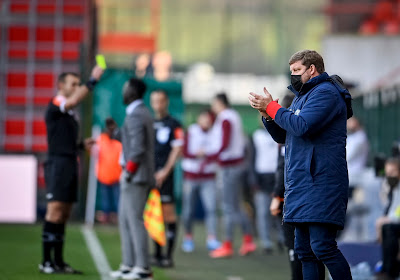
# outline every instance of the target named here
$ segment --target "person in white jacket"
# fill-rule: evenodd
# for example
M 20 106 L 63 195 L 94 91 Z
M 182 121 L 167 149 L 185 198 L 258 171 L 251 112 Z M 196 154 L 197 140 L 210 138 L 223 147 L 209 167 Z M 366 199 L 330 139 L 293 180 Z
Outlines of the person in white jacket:
M 182 250 L 188 253 L 193 251 L 195 246 L 194 244 L 192 228 L 196 194 L 199 194 L 206 213 L 205 221 L 207 229 L 207 248 L 210 250 L 216 250 L 220 245 L 216 238 L 217 232 L 216 200 L 217 196 L 217 192 L 215 179 L 217 166 L 215 162 L 206 162 L 206 156 L 216 152 L 217 147 L 213 148 L 215 142 L 212 136 L 211 131 L 214 115 L 208 111 L 204 111 L 198 117 L 197 122 L 189 126 L 185 135 L 184 142 L 182 166 L 184 173 L 183 202 L 183 209 L 182 213 L 185 232 L 185 236 L 182 245 Z
M 369 144 L 367 136 L 359 121 L 355 116 L 347 120 L 347 139 L 346 152 L 347 150 L 346 158 L 348 166 L 349 180 L 350 194 L 359 184 L 362 179 L 362 175 L 366 167 L 367 162 L 368 158 L 369 148 Z

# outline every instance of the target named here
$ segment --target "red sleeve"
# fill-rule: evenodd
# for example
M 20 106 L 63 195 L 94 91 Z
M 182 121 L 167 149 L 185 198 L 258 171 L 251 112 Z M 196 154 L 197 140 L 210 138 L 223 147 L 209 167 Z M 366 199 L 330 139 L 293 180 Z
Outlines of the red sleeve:
M 208 161 L 212 160 L 216 160 L 221 152 L 222 152 L 228 147 L 230 143 L 231 133 L 231 125 L 229 121 L 228 120 L 224 120 L 222 124 L 222 145 L 218 152 L 216 154 L 208 156 L 207 159 Z
M 189 140 L 190 137 L 188 132 L 184 134 L 184 139 L 183 154 L 184 158 L 189 158 L 193 159 L 196 158 L 196 155 L 190 154 L 188 150 L 188 146 Z
M 276 101 L 273 101 L 269 103 L 267 107 L 266 112 L 272 119 L 275 119 L 276 114 L 281 107 Z
M 228 120 L 224 120 L 222 124 L 222 145 L 219 152 L 220 153 L 226 149 L 229 145 L 230 144 L 231 132 L 231 125 L 229 121 Z
M 129 162 L 125 165 L 127 166 L 125 167 L 128 172 L 133 174 L 134 173 L 136 172 L 139 166 L 138 164 L 132 161 L 127 161 Z

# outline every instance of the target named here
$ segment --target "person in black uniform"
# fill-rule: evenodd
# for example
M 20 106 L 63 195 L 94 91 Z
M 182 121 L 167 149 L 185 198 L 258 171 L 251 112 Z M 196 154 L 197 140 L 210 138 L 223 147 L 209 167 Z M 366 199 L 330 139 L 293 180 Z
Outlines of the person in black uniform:
M 154 124 L 155 132 L 155 171 L 156 187 L 160 189 L 163 215 L 166 226 L 167 246 L 167 251 L 164 257 L 161 246 L 155 243 L 155 251 L 153 264 L 163 267 L 173 267 L 173 262 L 172 255 L 177 234 L 177 219 L 175 211 L 174 190 L 174 166 L 181 154 L 184 141 L 184 137 L 183 130 L 180 123 L 175 119 L 169 115 L 168 108 L 169 102 L 169 98 L 166 92 L 160 90 L 152 92 L 150 99 L 152 108 L 155 114 L 155 120 Z
M 77 159 L 79 150 L 84 146 L 82 142 L 78 143 L 79 126 L 73 110 L 89 93 L 93 88 L 102 75 L 103 70 L 97 66 L 92 69 L 91 77 L 85 85 L 80 85 L 80 79 L 78 74 L 70 72 L 63 73 L 59 75 L 57 84 L 58 88 L 57 95 L 50 101 L 45 114 L 45 119 L 47 131 L 48 153 L 48 159 L 45 165 L 46 197 L 47 201 L 47 210 L 44 223 L 42 236 L 43 258 L 43 262 L 39 266 L 40 272 L 47 274 L 57 273 L 80 274 L 81 272 L 74 269 L 64 262 L 63 257 L 63 252 L 65 225 L 70 215 L 73 203 L 77 201 L 78 179 L 78 164 Z
M 285 153 L 285 145 L 279 145 L 278 164 L 277 170 L 275 176 L 275 185 L 273 193 L 273 198 L 271 202 L 270 209 L 271 215 L 278 216 L 282 218 L 282 214 L 285 188 L 284 181 Z M 288 252 L 291 270 L 291 280 L 303 280 L 302 264 L 297 255 L 294 251 L 295 231 L 295 226 L 282 222 L 282 226 L 284 237 L 285 244 L 288 250 Z M 282 106 L 286 108 L 289 107 L 292 102 L 294 95 L 290 94 L 285 96 L 282 102 Z M 320 261 L 318 262 L 319 280 L 325 280 L 325 268 L 323 263 Z

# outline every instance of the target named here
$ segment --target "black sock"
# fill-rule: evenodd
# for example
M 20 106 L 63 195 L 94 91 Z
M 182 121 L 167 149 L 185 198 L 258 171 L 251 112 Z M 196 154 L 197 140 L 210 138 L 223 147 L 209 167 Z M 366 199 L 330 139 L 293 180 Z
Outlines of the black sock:
M 154 241 L 154 246 L 155 250 L 154 257 L 157 259 L 161 259 L 162 257 L 162 248 L 158 243 Z
M 52 258 L 51 255 L 54 248 L 56 237 L 56 229 L 57 225 L 53 223 L 45 221 L 43 226 L 42 237 L 43 260 L 43 263 L 48 262 L 52 262 Z
M 177 236 L 176 232 L 177 228 L 177 224 L 175 223 L 169 223 L 165 225 L 167 226 L 166 227 L 167 233 L 166 231 L 167 243 L 167 258 L 172 259 L 172 255 L 174 248 L 176 237 Z
M 65 229 L 65 224 L 56 224 L 56 239 L 54 245 L 54 261 L 56 265 L 60 265 L 60 266 L 64 265 L 63 254 L 64 239 Z
M 301 262 L 298 258 L 297 254 L 294 253 L 294 249 L 289 249 L 288 251 L 289 255 L 289 259 L 291 268 L 292 280 L 298 280 L 303 279 L 302 267 L 302 263 Z

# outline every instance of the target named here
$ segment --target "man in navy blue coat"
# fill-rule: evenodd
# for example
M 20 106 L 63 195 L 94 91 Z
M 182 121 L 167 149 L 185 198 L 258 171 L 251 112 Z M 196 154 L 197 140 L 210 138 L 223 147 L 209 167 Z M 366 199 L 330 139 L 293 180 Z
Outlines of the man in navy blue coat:
M 285 173 L 284 222 L 295 225 L 295 250 L 302 262 L 304 279 L 318 279 L 318 271 L 317 260 L 321 260 L 327 267 L 334 280 L 345 280 L 352 279 L 349 265 L 337 246 L 336 239 L 337 231 L 343 229 L 347 206 L 348 190 L 348 176 L 346 158 L 346 129 L 347 111 L 346 104 L 340 93 L 330 79 L 324 68 L 323 58 L 315 51 L 305 50 L 294 53 L 289 62 L 291 74 L 291 84 L 288 88 L 296 95 L 289 109 L 282 108 L 264 87 L 264 96 L 250 93 L 249 100 L 251 106 L 259 111 L 262 116 L 264 124 L 276 142 L 285 144 Z

